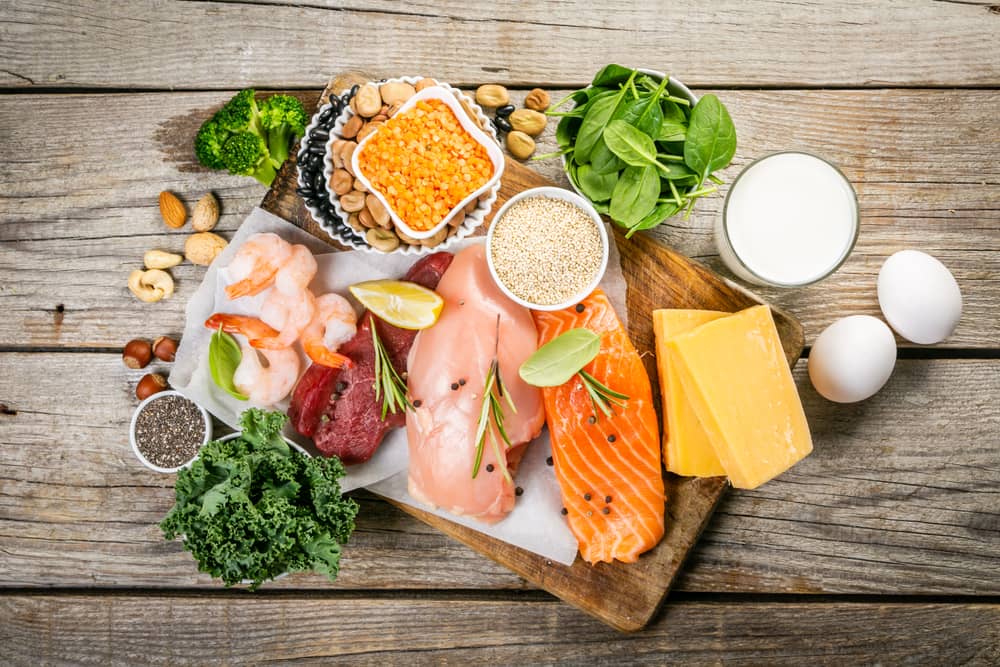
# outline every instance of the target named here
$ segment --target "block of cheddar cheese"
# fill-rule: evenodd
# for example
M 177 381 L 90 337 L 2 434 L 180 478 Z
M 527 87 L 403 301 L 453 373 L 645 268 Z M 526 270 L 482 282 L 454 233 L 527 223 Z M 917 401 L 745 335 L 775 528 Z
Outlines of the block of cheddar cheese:
M 706 433 L 719 460 L 735 487 L 753 489 L 784 472 L 812 451 L 812 442 L 806 418 L 768 306 L 755 306 L 734 315 L 709 322 L 688 333 L 675 336 L 667 342 L 671 362 L 677 372 L 685 393 Z
M 653 311 L 653 324 L 662 403 L 663 418 L 665 425 L 662 444 L 665 465 L 668 470 L 678 475 L 703 477 L 722 476 L 726 473 L 712 447 L 708 437 L 682 388 L 680 379 L 673 365 L 669 360 L 670 354 L 666 345 L 667 341 L 677 335 L 687 333 L 708 322 L 731 315 L 727 312 L 680 309 L 660 309 Z

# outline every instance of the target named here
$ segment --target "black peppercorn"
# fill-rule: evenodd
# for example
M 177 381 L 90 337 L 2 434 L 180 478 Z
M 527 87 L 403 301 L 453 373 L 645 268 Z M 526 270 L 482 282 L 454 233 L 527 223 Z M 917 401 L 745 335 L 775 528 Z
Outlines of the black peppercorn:
M 460 385 L 459 384 L 458 382 L 455 382 L 451 384 L 451 390 L 456 391 L 458 390 Z
M 467 382 L 466 383 L 466 379 L 462 378 L 460 380 L 459 378 L 458 384 L 461 386 L 465 386 Z
M 495 468 L 493 464 L 487 464 L 486 468 L 487 472 L 493 472 Z
M 515 495 L 518 496 L 522 496 L 524 491 L 522 487 L 518 486 L 515 490 Z
M 592 499 L 592 497 L 590 493 L 585 493 L 584 496 L 585 501 L 589 501 L 588 502 Z
M 608 515 L 610 512 L 610 508 L 606 507 L 605 506 L 602 510 L 602 513 L 606 515 Z
M 576 305 L 575 309 L 577 313 L 582 313 L 585 309 L 585 305 L 581 303 Z
M 612 501 L 612 497 L 610 495 L 605 497 L 605 503 L 609 503 Z
M 616 436 L 612 434 L 607 436 L 607 439 L 609 443 L 614 443 L 616 440 Z
M 420 408 L 422 404 L 422 400 L 418 399 L 417 399 L 412 402 L 413 407 L 416 408 Z
M 588 423 L 592 425 L 596 423 L 597 420 L 596 416 L 593 415 L 588 418 Z
M 561 510 L 561 514 L 564 515 L 564 516 L 568 514 L 568 512 L 567 508 L 563 507 Z
M 549 466 L 553 466 L 553 457 L 549 456 L 551 457 L 547 457 L 546 462 L 547 465 Z

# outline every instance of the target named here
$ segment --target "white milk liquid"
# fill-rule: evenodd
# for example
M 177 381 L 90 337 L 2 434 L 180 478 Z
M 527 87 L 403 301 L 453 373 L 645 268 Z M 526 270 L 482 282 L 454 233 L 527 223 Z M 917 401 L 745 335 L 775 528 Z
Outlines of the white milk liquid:
M 829 164 L 811 155 L 799 153 L 781 153 L 763 159 L 747 168 L 732 187 L 727 200 L 723 223 L 715 232 L 722 259 L 736 274 L 752 282 L 785 285 L 807 284 L 826 276 L 836 268 L 852 247 L 858 225 L 855 193 L 844 176 Z

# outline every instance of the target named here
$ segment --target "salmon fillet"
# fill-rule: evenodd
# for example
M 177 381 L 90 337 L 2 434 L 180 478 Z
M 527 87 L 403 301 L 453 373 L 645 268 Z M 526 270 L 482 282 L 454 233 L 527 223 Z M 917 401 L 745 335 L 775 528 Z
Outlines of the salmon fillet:
M 605 385 L 630 397 L 624 407 L 615 407 L 611 417 L 595 409 L 578 374 L 561 386 L 543 389 L 546 417 L 551 436 L 554 466 L 570 528 L 578 540 L 581 557 L 590 563 L 618 561 L 635 562 L 640 554 L 655 546 L 664 534 L 664 494 L 657 418 L 654 410 L 650 381 L 639 356 L 605 294 L 599 289 L 582 301 L 582 312 L 576 306 L 553 312 L 533 311 L 541 346 L 572 328 L 586 328 L 602 336 L 600 353 L 583 369 Z

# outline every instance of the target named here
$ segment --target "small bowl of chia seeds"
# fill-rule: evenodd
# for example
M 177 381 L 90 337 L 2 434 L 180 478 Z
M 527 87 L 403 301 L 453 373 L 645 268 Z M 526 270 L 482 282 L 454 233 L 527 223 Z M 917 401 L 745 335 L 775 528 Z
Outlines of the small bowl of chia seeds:
M 151 395 L 140 403 L 133 414 L 130 429 L 130 442 L 135 455 L 147 467 L 159 473 L 174 473 L 190 464 L 197 456 L 202 446 L 212 439 L 212 423 L 210 415 L 205 409 L 176 391 L 168 390 Z
M 609 239 L 604 223 L 592 205 L 584 198 L 566 189 L 555 187 L 540 187 L 523 191 L 510 199 L 498 211 L 488 232 L 486 253 L 490 272 L 500 289 L 516 303 L 534 310 L 553 311 L 573 306 L 592 292 L 603 278 L 609 259 Z

